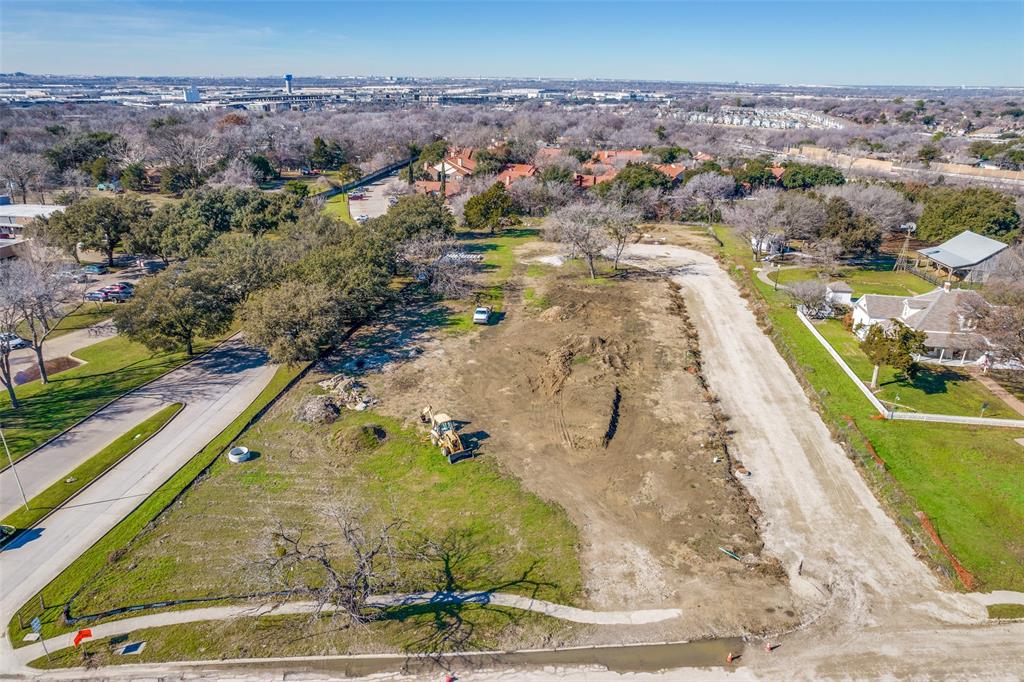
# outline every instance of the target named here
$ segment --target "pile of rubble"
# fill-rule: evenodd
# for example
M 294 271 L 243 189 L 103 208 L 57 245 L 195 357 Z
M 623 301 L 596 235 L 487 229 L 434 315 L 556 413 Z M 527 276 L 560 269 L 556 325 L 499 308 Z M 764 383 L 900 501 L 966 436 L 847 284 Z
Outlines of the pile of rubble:
M 319 386 L 327 391 L 330 395 L 335 397 L 338 403 L 347 409 L 358 411 L 363 411 L 376 404 L 378 400 L 367 392 L 366 386 L 355 378 L 345 374 L 339 374 L 318 382 Z

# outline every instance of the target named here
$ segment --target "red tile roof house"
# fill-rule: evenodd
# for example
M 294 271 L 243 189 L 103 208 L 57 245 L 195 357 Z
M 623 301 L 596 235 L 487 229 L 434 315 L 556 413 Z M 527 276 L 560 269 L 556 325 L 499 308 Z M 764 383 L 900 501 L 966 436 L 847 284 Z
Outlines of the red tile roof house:
M 632 149 L 628 150 L 604 150 L 595 152 L 592 158 L 591 163 L 619 166 L 623 166 L 629 162 L 638 162 L 643 160 L 647 153 L 639 149 Z
M 679 182 L 683 174 L 686 172 L 687 168 L 682 164 L 672 163 L 674 164 L 655 164 L 654 167 L 669 177 L 670 180 L 674 183 Z
M 422 194 L 439 195 L 441 188 L 441 182 L 438 180 L 419 180 L 414 183 L 415 193 Z M 449 198 L 458 194 L 462 191 L 461 183 L 456 180 L 448 180 L 445 186 L 445 198 Z
M 927 352 L 921 359 L 964 364 L 968 362 L 984 361 L 984 346 L 988 344 L 974 329 L 975 323 L 962 314 L 962 304 L 968 299 L 983 301 L 977 293 L 969 290 L 952 289 L 947 285 L 925 294 L 911 297 L 871 294 L 860 297 L 853 306 L 853 319 L 855 332 L 862 340 L 870 327 L 876 324 L 888 325 L 897 320 L 912 328 L 926 333 L 925 345 Z
M 536 176 L 538 172 L 537 168 L 531 164 L 510 164 L 505 166 L 497 176 L 497 181 L 502 183 L 507 187 L 516 181 L 524 178 Z
M 470 147 L 451 147 L 444 159 L 427 170 L 433 180 L 439 180 L 442 173 L 450 179 L 467 177 L 473 174 L 477 165 L 475 157 L 477 149 Z

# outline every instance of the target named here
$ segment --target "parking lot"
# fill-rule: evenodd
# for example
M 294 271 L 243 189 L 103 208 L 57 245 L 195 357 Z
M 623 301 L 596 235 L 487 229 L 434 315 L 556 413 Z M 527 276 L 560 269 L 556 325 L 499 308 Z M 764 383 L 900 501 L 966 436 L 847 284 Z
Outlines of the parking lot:
M 389 207 L 388 197 L 383 190 L 396 176 L 389 176 L 353 191 L 349 196 L 349 209 L 353 220 L 362 215 L 368 218 L 374 218 L 385 214 Z M 362 194 L 364 198 L 356 199 L 353 195 Z

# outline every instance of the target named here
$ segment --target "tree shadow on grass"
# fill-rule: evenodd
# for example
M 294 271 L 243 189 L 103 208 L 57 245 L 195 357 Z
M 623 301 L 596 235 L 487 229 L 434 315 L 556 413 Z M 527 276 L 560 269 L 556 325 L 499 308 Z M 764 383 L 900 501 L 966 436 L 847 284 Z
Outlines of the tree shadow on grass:
M 963 373 L 953 370 L 944 368 L 938 369 L 924 368 L 910 381 L 904 376 L 900 375 L 891 381 L 881 384 L 887 386 L 913 388 L 929 395 L 948 394 L 951 388 L 955 388 L 955 385 L 968 379 Z

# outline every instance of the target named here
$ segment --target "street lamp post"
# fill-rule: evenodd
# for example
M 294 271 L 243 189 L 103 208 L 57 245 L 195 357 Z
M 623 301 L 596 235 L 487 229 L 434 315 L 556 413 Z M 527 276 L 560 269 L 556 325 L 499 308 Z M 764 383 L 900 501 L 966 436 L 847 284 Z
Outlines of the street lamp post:
M 6 441 L 3 431 L 2 426 L 0 426 L 0 438 L 9 461 L 10 467 L 13 473 L 25 506 L 26 510 L 30 509 L 25 492 L 22 485 Z

